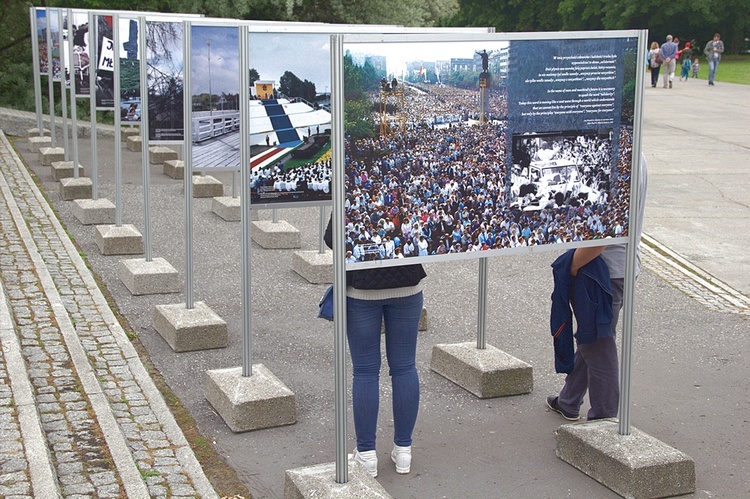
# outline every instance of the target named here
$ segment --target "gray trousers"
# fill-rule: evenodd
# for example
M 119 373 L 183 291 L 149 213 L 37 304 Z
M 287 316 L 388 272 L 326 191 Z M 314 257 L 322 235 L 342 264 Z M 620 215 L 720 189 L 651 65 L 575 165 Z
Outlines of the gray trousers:
M 590 409 L 587 416 L 588 420 L 616 417 L 618 412 L 619 396 L 618 363 L 616 340 L 614 335 L 622 306 L 624 279 L 611 279 L 611 284 L 613 295 L 613 320 L 612 324 L 613 336 L 600 339 L 593 343 L 578 345 L 575 355 L 573 371 L 567 375 L 564 386 L 560 392 L 558 402 L 559 406 L 567 412 L 578 414 L 587 390 L 589 391 Z

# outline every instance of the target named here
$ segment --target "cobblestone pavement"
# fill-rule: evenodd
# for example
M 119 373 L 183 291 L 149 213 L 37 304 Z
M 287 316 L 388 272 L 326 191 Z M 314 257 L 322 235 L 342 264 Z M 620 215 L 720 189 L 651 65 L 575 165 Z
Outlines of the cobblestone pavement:
M 0 145 L 0 303 L 3 349 L 0 364 L 0 497 L 216 497 L 186 440 L 80 256 L 3 134 Z M 44 436 L 43 440 L 29 438 L 35 430 Z

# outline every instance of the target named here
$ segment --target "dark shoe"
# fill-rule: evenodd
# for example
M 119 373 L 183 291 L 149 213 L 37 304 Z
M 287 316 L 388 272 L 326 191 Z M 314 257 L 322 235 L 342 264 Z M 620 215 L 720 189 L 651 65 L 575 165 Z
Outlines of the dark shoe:
M 558 402 L 558 397 L 552 395 L 547 397 L 546 402 L 547 406 L 552 410 L 560 414 L 564 418 L 569 421 L 576 421 L 580 419 L 580 416 L 577 414 L 570 413 L 566 411 L 559 407 Z
M 670 89 L 673 88 L 673 83 L 670 79 L 669 83 L 669 87 Z

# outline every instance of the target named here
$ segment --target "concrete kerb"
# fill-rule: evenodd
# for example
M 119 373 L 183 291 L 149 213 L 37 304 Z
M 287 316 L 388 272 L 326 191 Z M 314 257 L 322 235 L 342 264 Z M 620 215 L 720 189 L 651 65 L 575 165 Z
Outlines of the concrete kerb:
M 251 376 L 242 376 L 242 367 L 227 368 L 207 371 L 204 380 L 204 396 L 233 432 L 238 433 L 295 424 L 297 420 L 296 399 L 294 393 L 266 367 L 262 364 L 253 364 Z
M 689 456 L 632 427 L 630 435 L 620 435 L 618 421 L 609 419 L 561 426 L 557 432 L 557 447 L 556 452 L 558 457 L 624 497 L 641 498 L 653 498 L 678 496 L 695 492 L 696 485 L 695 464 Z
M 285 471 L 284 499 L 338 498 L 343 499 L 356 498 L 385 499 L 391 497 L 375 478 L 371 477 L 364 469 L 361 464 L 350 459 L 348 463 L 348 483 L 336 483 L 335 463 L 328 463 Z
M 475 341 L 456 344 L 437 344 L 433 346 L 430 368 L 434 371 L 482 399 L 517 395 L 529 393 L 533 390 L 533 371 L 532 366 L 496 348 L 489 345 L 484 349 L 478 349 Z
M 29 469 L 32 489 L 35 497 L 62 497 L 55 470 L 49 457 L 50 452 L 36 405 L 31 384 L 27 372 L 17 334 L 14 327 L 2 283 L 0 281 L 0 342 L 3 346 L 6 370 L 13 393 L 13 401 L 15 405 Z

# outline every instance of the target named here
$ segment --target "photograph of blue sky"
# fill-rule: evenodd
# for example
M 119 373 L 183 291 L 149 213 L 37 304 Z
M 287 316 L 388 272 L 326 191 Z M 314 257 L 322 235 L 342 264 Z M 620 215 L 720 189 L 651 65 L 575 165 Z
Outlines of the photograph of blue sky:
M 210 63 L 211 93 L 215 95 L 239 93 L 239 59 L 238 28 L 226 26 L 192 26 L 191 42 L 191 91 L 194 96 L 209 92 L 209 46 L 206 40 L 210 40 Z
M 157 33 L 151 34 L 147 38 L 149 42 L 154 42 L 154 46 L 148 46 L 147 56 L 149 68 L 149 86 L 151 86 L 152 75 L 156 72 L 164 76 L 170 75 L 181 78 L 184 64 L 182 37 L 183 26 L 183 22 L 169 22 L 151 21 L 147 20 L 147 30 L 153 30 Z M 170 24 L 172 29 L 166 29 Z
M 261 80 L 273 80 L 277 84 L 285 71 L 290 71 L 302 80 L 307 80 L 315 84 L 317 93 L 330 91 L 330 34 L 274 33 L 250 33 L 249 35 L 249 67 L 257 70 Z

